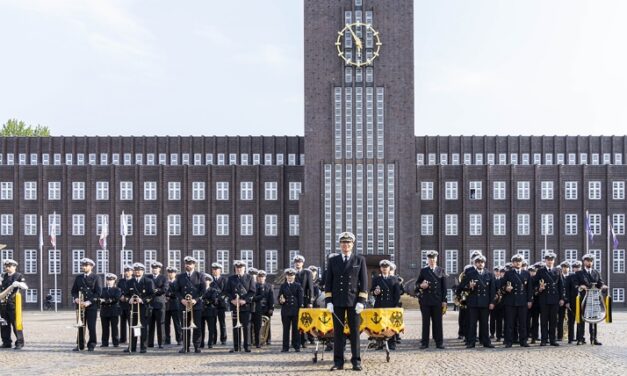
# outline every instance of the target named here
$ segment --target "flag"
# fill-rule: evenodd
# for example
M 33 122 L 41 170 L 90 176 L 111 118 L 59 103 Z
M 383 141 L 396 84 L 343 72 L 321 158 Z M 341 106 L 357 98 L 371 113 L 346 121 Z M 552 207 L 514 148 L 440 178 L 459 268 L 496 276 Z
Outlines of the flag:
M 50 242 L 54 249 L 55 248 L 56 250 L 56 215 L 57 214 L 53 215 L 53 221 L 50 225 Z
M 594 237 L 594 234 L 591 228 L 590 224 L 590 220 L 588 211 L 586 211 L 584 222 L 585 232 L 588 237 L 589 241 L 592 242 Z
M 122 239 L 122 248 L 124 249 L 126 245 L 126 237 L 128 234 L 128 229 L 127 218 L 123 211 L 120 218 L 120 232 Z
M 99 243 L 101 247 L 101 249 L 106 250 L 107 245 L 108 227 L 108 221 L 106 217 L 104 217 L 101 229 L 101 233 L 99 239 Z
M 615 232 L 612 224 L 609 224 L 611 236 L 612 236 L 613 248 L 614 249 L 618 249 L 618 246 L 619 244 L 617 236 Z
M 44 244 L 43 227 L 43 221 L 41 215 L 40 217 L 40 221 L 39 238 L 39 248 L 42 249 L 43 249 Z

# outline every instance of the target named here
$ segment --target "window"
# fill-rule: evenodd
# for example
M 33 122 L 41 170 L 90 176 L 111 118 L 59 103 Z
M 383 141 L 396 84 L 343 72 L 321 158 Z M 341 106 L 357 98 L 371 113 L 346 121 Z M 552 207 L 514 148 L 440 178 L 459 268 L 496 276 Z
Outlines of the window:
M 240 183 L 240 199 L 243 200 L 253 200 L 253 182 L 249 181 L 243 181 L 241 182 Z
M 195 249 L 196 250 L 192 250 L 192 255 L 197 261 L 197 270 L 202 273 L 206 272 L 206 255 L 205 250 L 201 250 Z
M 253 215 L 251 214 L 244 214 L 240 215 L 240 235 L 245 236 L 252 236 L 253 234 Z
M 128 165 L 127 166 L 132 164 L 132 155 L 129 153 L 124 153 L 123 156 L 124 161 L 124 165 Z
M 506 198 L 506 182 L 504 181 L 494 181 L 493 184 L 493 192 L 494 200 L 505 200 Z
M 133 200 L 133 182 L 131 181 L 121 181 L 120 184 L 120 200 L 128 201 Z
M 450 236 L 457 236 L 458 234 L 458 218 L 457 214 L 446 214 L 445 217 L 445 235 Z
M 460 154 L 458 153 L 453 153 L 452 156 L 452 164 L 455 165 L 459 165 L 460 163 Z
M 587 164 L 587 154 L 585 153 L 580 153 L 580 164 L 585 164 L 583 165 Z
M 55 164 L 53 165 L 61 165 L 61 154 L 57 153 L 54 153 L 53 157 L 54 159 L 53 163 Z M 11 159 L 11 163 L 9 164 L 13 164 Z M 12 158 L 12 155 L 11 156 Z
M 174 236 L 180 236 L 181 234 L 181 215 L 177 214 L 171 214 L 167 216 L 168 224 L 168 234 Z
M 464 161 L 464 165 L 471 165 L 472 163 L 472 154 L 468 153 L 464 153 L 463 155 Z
M 164 153 L 159 153 L 158 157 L 159 159 L 159 165 L 166 165 L 167 163 L 167 155 Z
M 119 165 L 119 155 L 118 153 L 114 153 L 113 155 L 112 153 L 112 164 L 115 165 Z
M 291 166 L 298 164 L 296 162 L 296 154 L 291 153 L 289 154 L 288 155 L 288 165 L 292 165 Z
M 227 214 L 220 214 L 216 215 L 216 235 L 221 236 L 228 236 L 229 234 L 229 215 Z
M 49 289 L 48 292 L 52 297 L 52 303 L 58 303 L 58 304 L 62 303 L 62 290 L 60 289 Z
M 565 252 L 565 260 L 572 263 L 573 262 L 578 260 L 578 254 L 577 256 L 578 250 L 576 249 L 566 249 Z
M 37 235 L 37 215 L 35 214 L 25 214 L 24 217 L 24 235 L 27 236 L 32 236 Z
M 506 235 L 506 219 L 505 214 L 494 214 L 493 217 L 493 232 L 495 236 L 502 236 Z
M 240 154 L 240 164 L 243 165 L 249 165 L 249 155 L 247 154 Z
M 479 153 L 476 153 L 475 156 L 475 164 L 478 165 L 482 165 L 483 163 L 483 154 Z
M 421 262 L 420 266 L 421 268 L 427 266 L 428 262 L 427 261 L 427 256 L 426 256 L 429 251 L 430 250 L 422 250 L 421 253 Z
M 37 182 L 31 181 L 26 181 L 24 184 L 24 200 L 37 200 Z
M 253 165 L 260 165 L 260 154 L 256 153 L 254 153 L 253 156 Z
M 434 216 L 432 215 L 421 215 L 421 235 L 424 236 L 429 236 L 433 235 L 433 224 Z
M 614 200 L 624 200 L 625 196 L 625 182 L 623 181 L 613 181 L 612 184 L 612 196 Z
M 49 234 L 53 232 L 54 231 L 57 237 L 61 235 L 61 215 L 59 214 L 49 214 L 48 217 L 48 232 Z
M 289 235 L 292 236 L 299 236 L 299 215 L 289 215 Z
M 253 251 L 251 250 L 241 250 L 240 253 L 240 260 L 244 261 L 246 265 L 247 268 L 252 268 L 253 266 Z
M 603 164 L 611 164 L 611 154 L 609 153 L 603 153 Z
M 192 200 L 205 200 L 205 182 L 195 181 L 197 182 L 192 182 Z
M 553 214 L 541 214 L 541 234 L 542 236 L 547 235 L 553 235 L 554 232 L 553 227 Z
M 72 217 L 72 235 L 75 236 L 84 236 L 85 234 L 85 215 L 83 214 L 73 214 Z
M 448 154 L 444 153 L 441 153 L 440 156 L 440 164 L 443 165 L 447 165 L 448 163 Z
M 530 250 L 528 249 L 518 249 L 517 252 L 517 254 L 521 255 L 524 261 L 526 261 L 529 263 L 531 263 L 530 254 Z
M 625 301 L 625 289 L 623 288 L 613 288 L 612 291 L 612 298 L 614 302 L 619 303 L 624 303 Z
M 472 182 L 469 182 L 470 193 L 470 197 L 469 195 L 470 200 L 481 200 L 482 198 L 482 182 L 480 181 L 471 181 Z
M 517 234 L 520 236 L 525 236 L 530 235 L 530 215 L 528 214 L 518 214 L 517 217 Z
M 154 181 L 148 181 L 144 182 L 144 200 L 157 200 L 157 183 Z
M 4 214 L 0 215 L 0 235 L 5 236 L 12 236 L 13 234 L 13 215 L 11 214 Z
M 96 235 L 102 235 L 103 227 L 107 227 L 107 231 L 109 228 L 108 223 L 109 225 L 109 215 L 107 214 L 96 214 Z
M 181 199 L 181 183 L 179 182 L 168 182 L 168 200 L 172 201 Z
M 545 154 L 545 164 L 548 165 L 552 165 L 553 163 L 553 155 L 549 153 Z
M 125 214 L 126 227 L 127 227 L 126 231 L 128 236 L 132 236 L 133 234 L 133 215 L 131 214 Z
M 266 250 L 265 253 L 265 269 L 268 274 L 276 274 L 278 267 L 278 251 L 276 250 Z
M 133 263 L 133 251 L 131 250 L 126 249 L 121 251 L 121 255 L 120 272 L 123 272 L 124 267 L 127 265 L 132 265 Z
M 42 154 L 42 164 L 45 165 L 49 165 L 50 158 L 49 154 Z
M 614 249 L 613 252 L 613 273 L 625 273 L 625 250 L 623 249 Z
M 194 165 L 202 165 L 202 154 L 198 153 L 195 153 L 194 156 Z
M 529 165 L 530 163 L 530 157 L 529 153 L 523 153 L 522 156 L 522 165 Z
M 625 235 L 625 215 L 626 214 L 623 213 L 619 214 L 613 214 L 612 217 L 612 224 L 614 231 L 615 235 Z
M 270 215 L 266 214 L 264 222 L 265 226 L 265 236 L 277 236 L 277 215 Z
M 565 235 L 577 235 L 577 214 L 565 214 Z
M 72 274 L 80 274 L 81 272 L 81 261 L 85 256 L 85 250 L 83 249 L 73 249 L 72 252 Z
M 510 163 L 513 165 L 517 165 L 518 163 L 518 154 L 515 153 L 511 153 L 510 156 Z
M 157 234 L 157 215 L 155 214 L 148 214 L 144 215 L 144 235 L 147 236 L 156 236 Z
M 13 200 L 13 182 L 1 182 L 0 185 L 0 200 Z
M 599 214 L 589 214 L 589 222 L 590 230 L 593 235 L 601 235 L 601 215 Z
M 2 249 L 4 250 L 0 250 L 0 262 L 4 263 L 4 260 L 9 259 L 14 259 L 13 254 L 13 250 L 9 249 Z
M 533 159 L 534 165 L 540 165 L 541 163 L 541 154 L 539 153 L 534 153 L 533 155 Z
M 622 165 L 622 154 L 620 153 L 615 153 L 614 156 L 614 164 L 617 165 Z
M 264 165 L 272 165 L 272 155 L 273 154 L 268 153 L 264 154 Z
M 565 199 L 568 200 L 577 200 L 577 182 L 575 181 L 566 181 L 565 184 Z
M 597 270 L 600 274 L 602 271 L 602 257 L 601 250 L 599 249 L 590 249 L 588 252 L 594 256 L 593 268 Z
M 495 154 L 493 153 L 488 153 L 487 156 L 487 164 L 490 165 L 494 165 L 495 163 Z
M 416 156 L 416 164 L 419 165 L 424 165 L 424 154 L 420 153 L 419 152 Z
M 194 214 L 196 215 L 192 215 L 192 235 L 195 236 L 204 236 L 205 234 L 205 215 L 199 214 Z
M 30 156 L 30 164 L 33 165 L 37 165 L 38 163 L 38 155 L 35 153 L 31 153 Z
M 447 274 L 454 274 L 458 273 L 458 251 L 456 250 L 446 250 L 445 253 L 446 258 L 445 263 L 446 261 L 445 269 Z
M 457 181 L 448 181 L 446 182 L 445 183 L 445 199 L 448 200 L 457 200 L 458 196 Z
M 265 200 L 277 200 L 278 193 L 277 190 L 277 182 L 265 182 Z
M 205 164 L 208 165 L 213 165 L 213 154 L 211 153 L 206 153 L 205 156 Z
M 220 182 L 216 182 L 216 200 L 229 200 L 229 182 L 225 182 L 224 181 Z
M 183 153 L 182 156 L 182 165 L 189 165 L 190 159 L 190 154 L 188 153 Z
M 428 181 L 426 182 L 422 181 L 424 182 L 421 182 L 421 199 L 424 200 L 433 200 L 433 182 Z
M 144 250 L 144 263 L 146 266 L 150 265 L 154 262 L 157 261 L 157 251 L 155 250 Z
M 506 253 L 504 249 L 494 249 L 493 252 L 493 268 L 499 267 L 500 268 L 504 267 L 506 263 L 505 258 L 505 253 Z
M 521 181 L 517 182 L 517 196 L 518 200 L 529 200 L 530 198 L 530 182 L 528 181 Z
M 229 165 L 236 165 L 237 163 L 237 154 L 235 153 L 230 153 L 229 156 Z
M 482 215 L 480 214 L 469 214 L 469 235 L 474 236 L 480 236 L 482 233 Z
M 181 270 L 181 251 L 179 250 L 168 250 L 167 266 L 170 267 L 177 268 L 177 270 Z
M 601 182 L 599 181 L 589 181 L 588 184 L 588 195 L 590 200 L 600 200 L 601 198 Z
M 61 183 L 59 182 L 48 182 L 48 199 L 51 200 L 60 200 L 61 198 Z
M 553 182 L 554 181 L 542 181 L 541 184 L 541 200 L 553 200 L 554 195 Z
M 85 200 L 85 182 L 79 181 L 74 181 L 76 182 L 72 182 L 72 199 L 75 200 Z
M 26 290 L 26 303 L 37 303 L 38 301 L 38 291 L 37 289 L 29 288 L 30 289 Z
M 100 165 L 107 165 L 108 163 L 108 154 L 106 153 L 101 153 L 100 156 Z
M 599 155 L 598 153 L 594 153 L 591 155 L 592 165 L 599 165 Z
M 146 155 L 147 165 L 155 165 L 155 154 L 153 153 L 149 153 Z
M 59 275 L 61 272 L 61 252 L 60 250 L 50 249 L 48 252 L 48 274 L 55 274 Z
M 109 182 L 105 181 L 100 181 L 96 182 L 96 200 L 109 200 Z
M 301 182 L 289 182 L 289 200 L 294 201 L 300 200 L 299 199 L 299 197 L 301 193 Z
M 223 272 L 224 271 L 228 271 L 229 269 L 229 250 L 217 250 L 216 253 L 216 262 L 220 264 L 221 264 Z
M 24 273 L 27 274 L 36 274 L 38 265 L 37 264 L 37 250 L 32 249 L 28 249 L 24 251 Z

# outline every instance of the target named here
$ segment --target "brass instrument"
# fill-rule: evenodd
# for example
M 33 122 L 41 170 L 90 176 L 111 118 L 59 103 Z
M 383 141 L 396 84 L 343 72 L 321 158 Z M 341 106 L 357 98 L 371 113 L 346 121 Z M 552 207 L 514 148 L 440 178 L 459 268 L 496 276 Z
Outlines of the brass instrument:
M 183 330 L 183 341 L 185 352 L 189 351 L 188 341 L 193 340 L 193 332 L 197 327 L 194 322 L 194 313 L 193 306 L 192 302 L 193 298 L 191 294 L 186 294 L 184 300 L 185 298 L 185 309 L 183 319 L 184 325 L 181 329 Z M 189 313 L 189 319 L 187 318 Z
M 85 321 L 85 306 L 84 295 L 82 291 L 79 291 L 78 296 L 78 300 L 76 314 L 76 324 L 72 326 L 78 329 L 77 332 L 77 338 L 76 342 L 77 344 L 77 348 L 80 352 L 81 349 L 80 344 L 81 334 L 83 338 L 83 342 L 84 344 L 85 329 L 86 325 L 84 319 Z
M 280 296 L 279 294 L 279 299 L 278 299 L 280 304 L 284 304 L 286 300 L 284 296 L 283 295 L 282 293 Z
M 237 350 L 235 351 L 241 351 L 242 349 L 242 325 L 240 321 L 240 295 L 236 293 L 236 325 L 232 328 L 236 330 L 237 334 L 236 334 L 238 339 L 237 344 L 238 342 Z
M 129 317 L 128 338 L 129 340 L 128 349 L 129 355 L 131 352 L 131 344 L 135 342 L 135 337 L 141 337 L 141 331 L 142 327 L 140 311 L 140 299 L 138 295 L 135 294 L 131 296 L 129 301 L 130 309 Z M 133 316 L 136 318 L 135 323 L 137 324 L 133 325 Z
M 540 289 L 543 290 L 546 288 L 546 284 L 544 280 L 545 279 L 540 279 L 539 284 Z
M 269 338 L 271 318 L 270 317 L 266 315 L 262 315 L 261 320 L 260 343 L 258 344 L 266 344 Z
M 563 335 L 567 337 L 568 337 L 568 326 L 569 322 L 568 315 L 570 308 L 565 308 L 564 314 L 563 327 Z

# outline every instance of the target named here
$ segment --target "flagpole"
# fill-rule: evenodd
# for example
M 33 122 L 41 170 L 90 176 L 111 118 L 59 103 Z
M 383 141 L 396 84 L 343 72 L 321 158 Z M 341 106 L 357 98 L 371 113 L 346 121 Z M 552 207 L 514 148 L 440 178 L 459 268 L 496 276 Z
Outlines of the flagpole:
M 41 294 L 40 301 L 40 311 L 43 312 L 43 303 L 45 296 L 44 297 L 43 282 L 43 228 L 43 217 L 44 216 L 40 215 L 40 235 L 39 239 L 40 257 L 40 290 Z
M 589 234 L 590 228 L 589 215 L 588 210 L 586 210 L 585 215 L 585 221 L 587 224 L 586 228 L 584 229 L 586 242 L 585 243 L 586 252 L 584 253 L 588 254 L 589 252 Z
M 55 236 L 54 250 L 55 260 L 54 279 L 55 299 L 55 312 L 59 311 L 58 310 L 58 308 L 57 281 L 58 271 L 56 267 L 57 250 L 56 243 L 56 211 L 55 211 L 53 216 L 54 220 L 54 225 L 53 229 Z
M 608 295 L 610 290 L 609 290 L 611 275 L 611 256 L 613 252 L 610 245 L 610 238 L 612 233 L 611 228 L 612 224 L 610 221 L 610 217 L 608 214 L 607 219 L 607 251 L 608 249 L 607 256 L 607 277 Z

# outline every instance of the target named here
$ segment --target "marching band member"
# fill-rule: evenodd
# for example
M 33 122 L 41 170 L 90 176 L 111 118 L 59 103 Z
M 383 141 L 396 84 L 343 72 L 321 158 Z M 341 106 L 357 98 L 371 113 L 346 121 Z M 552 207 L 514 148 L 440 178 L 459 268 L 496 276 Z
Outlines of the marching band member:
M 219 325 L 220 335 L 220 342 L 222 345 L 226 344 L 227 338 L 226 322 L 225 317 L 225 313 L 227 309 L 227 305 L 224 300 L 220 299 L 219 304 L 217 308 L 217 320 Z M 221 291 L 223 291 L 226 284 L 227 277 L 222 276 L 222 265 L 216 262 L 211 265 L 211 271 L 214 281 L 215 286 Z M 212 340 L 212 344 L 216 346 L 217 340 L 217 330 L 213 330 L 214 336 Z
M 7 296 L 0 298 L 0 316 L 5 322 L 0 326 L 0 330 L 2 341 L 2 348 L 11 348 L 12 341 L 11 336 L 11 331 L 13 331 L 15 338 L 15 349 L 21 349 L 24 345 L 24 339 L 21 321 L 22 320 L 21 313 L 22 309 L 21 304 L 21 299 L 16 299 L 20 289 L 26 290 L 28 287 L 22 274 L 16 271 L 18 263 L 12 259 L 4 259 L 4 272 L 2 275 L 2 281 L 0 291 Z
M 268 335 L 266 343 L 260 343 L 260 333 L 262 322 L 262 316 L 272 317 L 274 308 L 274 295 L 272 285 L 266 282 L 267 273 L 263 270 L 259 270 L 257 276 L 256 293 L 253 299 L 254 301 L 254 309 L 252 314 L 253 328 L 253 343 L 258 349 L 263 345 L 271 345 L 271 328 L 268 329 Z
M 538 303 L 541 314 L 541 346 L 546 346 L 548 342 L 552 346 L 560 346 L 556 341 L 558 310 L 562 305 L 563 307 L 565 298 L 564 289 L 560 272 L 557 268 L 554 268 L 554 263 L 556 256 L 554 252 L 547 252 L 544 257 L 546 266 L 539 268 L 533 280 L 534 287 L 538 292 Z
M 421 270 L 416 283 L 416 291 L 419 300 L 422 317 L 422 336 L 420 349 L 426 349 L 429 345 L 430 324 L 433 323 L 433 336 L 437 349 L 444 349 L 443 340 L 443 332 L 442 321 L 443 309 L 447 304 L 446 274 L 442 268 L 437 265 L 437 251 L 427 251 L 427 257 L 428 265 Z
M 397 279 L 390 275 L 390 269 L 391 261 L 383 259 L 379 262 L 380 270 L 380 275 L 373 277 L 370 293 L 375 297 L 374 308 L 393 308 L 398 307 L 400 300 L 401 289 Z M 388 346 L 390 350 L 396 350 L 396 339 L 393 337 L 388 340 Z
M 150 315 L 151 301 L 154 296 L 154 285 L 152 280 L 145 277 L 145 266 L 141 263 L 133 263 L 133 277 L 125 285 L 125 289 L 123 293 L 130 306 L 130 312 L 134 310 L 134 305 L 138 305 L 139 310 L 137 314 L 130 315 L 130 327 L 141 325 L 140 334 L 140 353 L 146 353 L 148 339 L 147 332 L 148 322 Z M 130 346 L 123 350 L 125 352 L 136 352 L 137 344 L 137 338 L 131 334 L 131 338 L 129 338 Z
M 117 283 L 117 287 L 121 290 L 122 294 L 120 298 L 120 304 L 119 302 L 120 310 L 120 339 L 119 343 L 127 343 L 127 334 L 129 322 L 129 306 L 128 302 L 123 294 L 126 288 L 126 283 L 132 278 L 133 272 L 133 267 L 130 265 L 124 265 L 123 277 L 119 279 Z
M 467 298 L 467 292 L 463 291 L 461 280 L 463 280 L 463 277 L 467 271 L 473 268 L 473 265 L 470 264 L 465 266 L 463 271 L 458 278 L 460 283 L 457 286 L 454 292 L 455 294 L 455 298 L 458 303 L 459 307 L 458 324 L 458 339 L 463 339 L 467 345 L 468 325 L 469 327 L 468 316 L 468 310 L 466 298 Z
M 503 337 L 503 325 L 504 315 L 502 303 L 499 298 L 495 303 L 494 309 L 490 311 L 490 337 L 492 340 L 494 337 L 496 342 L 500 342 Z M 497 293 L 501 287 L 502 275 L 506 272 L 504 268 L 494 267 L 495 285 Z
M 304 298 L 304 293 L 301 284 L 295 281 L 297 273 L 295 269 L 289 268 L 285 270 L 286 277 L 286 281 L 282 284 L 280 288 L 278 300 L 281 305 L 281 316 L 283 328 L 283 333 L 282 352 L 289 352 L 290 330 L 291 329 L 292 346 L 296 352 L 300 352 L 300 345 L 301 337 L 298 330 L 298 317 L 299 309 L 303 306 Z
M 194 350 L 195 353 L 200 353 L 200 339 L 201 335 L 200 330 L 200 323 L 203 305 L 200 301 L 205 289 L 205 283 L 204 278 L 201 273 L 195 270 L 197 260 L 189 255 L 184 258 L 185 270 L 176 277 L 175 284 L 175 291 L 177 298 L 181 305 L 182 315 L 185 315 L 182 320 L 189 327 L 192 323 L 192 315 L 193 317 L 193 324 L 196 326 L 197 330 L 187 329 L 181 329 L 188 332 L 183 335 L 184 340 L 183 348 L 178 351 L 181 353 L 187 353 L 190 349 L 190 342 L 193 342 Z
M 404 283 L 404 279 L 400 275 L 396 275 L 396 265 L 394 262 L 390 261 L 390 276 L 396 279 L 399 285 L 400 291 L 400 296 L 402 297 L 405 293 Z M 400 333 L 396 333 L 394 336 L 394 343 L 396 344 L 400 344 L 401 340 Z M 399 301 L 397 307 L 402 307 L 402 303 L 399 297 Z
M 110 336 L 114 347 L 119 347 L 119 339 L 118 324 L 120 313 L 120 307 L 119 302 L 121 295 L 121 289 L 115 286 L 117 276 L 112 273 L 105 273 L 105 285 L 100 296 L 100 317 L 102 330 L 101 347 L 108 347 Z
M 577 333 L 575 333 L 575 312 L 576 298 L 578 294 L 578 289 L 576 273 L 580 270 L 582 265 L 580 261 L 577 260 L 572 263 L 572 272 L 566 277 L 565 286 L 566 293 L 568 297 L 567 299 L 569 303 L 568 316 L 568 343 L 572 344 L 576 339 L 579 343 L 579 338 L 581 338 L 581 342 L 585 344 L 585 331 L 577 325 Z
M 207 342 L 207 348 L 212 348 L 213 346 L 212 340 L 215 335 L 214 330 L 216 329 L 217 309 L 220 298 L 220 292 L 213 282 L 213 278 L 211 275 L 205 274 L 205 289 L 202 298 L 203 308 L 200 329 L 201 336 L 200 343 L 200 347 L 204 349 L 205 332 L 208 331 Z
M 587 254 L 582 257 L 583 269 L 578 271 L 576 274 L 576 283 L 579 289 L 579 294 L 582 295 L 589 289 L 595 287 L 604 291 L 608 289 L 601 277 L 601 275 L 597 270 L 593 269 L 594 256 L 591 254 Z M 598 341 L 597 332 L 597 324 L 590 323 L 589 326 L 590 341 L 592 345 L 603 345 Z M 577 334 L 582 336 L 578 338 L 577 345 L 583 343 L 583 336 L 585 323 L 582 319 L 578 326 Z
M 181 308 L 176 295 L 176 287 L 175 282 L 178 269 L 174 267 L 167 267 L 168 281 L 168 289 L 165 295 L 166 299 L 165 308 L 165 345 L 171 345 L 171 323 L 174 327 L 176 344 L 181 345 Z
M 305 268 L 304 267 L 305 258 L 301 255 L 296 255 L 293 259 L 293 263 L 296 274 L 296 280 L 301 286 L 303 290 L 304 294 L 304 307 L 309 308 L 313 307 L 313 303 L 315 298 L 314 292 L 314 288 L 313 279 L 311 271 Z M 304 333 L 300 333 L 300 341 L 301 347 L 306 348 L 307 335 Z
M 479 339 L 483 346 L 487 348 L 494 348 L 489 338 L 488 321 L 489 311 L 494 309 L 493 301 L 496 293 L 496 289 L 494 276 L 484 268 L 486 259 L 483 255 L 478 255 L 474 260 L 474 267 L 465 272 L 464 277 L 461 283 L 463 289 L 468 292 L 467 302 L 469 322 L 466 348 L 474 348 L 475 346 L 477 331 L 477 320 L 479 320 Z
M 245 273 L 245 262 L 237 259 L 234 263 L 235 273 L 228 278 L 226 285 L 222 293 L 227 296 L 231 306 L 232 318 L 232 322 L 234 327 L 239 320 L 242 326 L 241 328 L 237 328 L 233 328 L 233 341 L 234 347 L 229 352 L 235 352 L 240 351 L 242 344 L 242 339 L 240 335 L 240 329 L 243 333 L 243 348 L 245 352 L 251 352 L 249 339 L 250 331 L 250 317 L 252 302 L 254 296 L 256 292 L 256 284 L 252 277 Z M 239 317 L 236 316 L 239 310 Z M 239 304 L 239 309 L 235 306 Z
M 527 316 L 527 328 L 528 336 L 531 340 L 530 344 L 535 344 L 540 337 L 540 308 L 538 302 L 539 291 L 533 285 L 533 299 L 531 308 L 528 309 Z M 539 268 L 543 266 L 537 263 L 527 269 L 533 282 Z M 513 338 L 516 338 L 515 334 Z
M 367 288 L 367 269 L 364 257 L 353 252 L 355 240 L 355 235 L 349 232 L 342 232 L 339 237 L 341 254 L 333 257 L 328 260 L 325 283 L 325 298 L 327 310 L 333 313 L 334 341 L 334 365 L 331 370 L 341 370 L 344 366 L 344 351 L 346 344 L 346 338 L 343 332 L 347 318 L 350 331 L 351 353 L 351 361 L 353 370 L 362 371 L 360 352 L 359 326 L 361 321 L 360 314 L 363 310 L 368 297 Z
M 87 328 L 89 332 L 89 339 L 87 344 L 88 351 L 93 351 L 97 342 L 96 325 L 98 310 L 98 304 L 102 289 L 100 279 L 92 270 L 95 264 L 94 261 L 88 258 L 83 258 L 80 262 L 83 273 L 76 276 L 71 292 L 74 301 L 78 310 L 79 298 L 79 292 L 82 293 L 83 304 L 85 315 L 85 320 Z M 84 339 L 84 334 L 85 326 L 78 328 L 78 344 L 74 351 L 83 350 L 85 346 Z
M 149 328 L 148 347 L 154 347 L 155 332 L 156 332 L 158 348 L 163 349 L 165 312 L 164 313 L 165 299 L 165 295 L 169 288 L 167 279 L 161 272 L 163 265 L 159 262 L 154 262 L 151 264 L 152 274 L 147 274 L 145 278 L 152 279 L 154 286 L 154 297 L 151 303 L 151 314 L 149 318 Z
M 532 281 L 529 272 L 521 269 L 523 260 L 521 255 L 517 254 L 511 257 L 512 268 L 506 272 L 503 278 L 502 290 L 503 294 L 503 303 L 505 307 L 505 347 L 508 348 L 512 346 L 514 335 L 514 329 L 516 322 L 518 326 L 517 337 L 521 347 L 529 347 L 527 340 L 527 311 L 532 307 L 533 295 Z
M 557 341 L 559 342 L 563 341 L 564 333 L 564 321 L 566 317 L 569 305 L 568 297 L 568 293 L 566 283 L 566 278 L 569 274 L 570 264 L 568 261 L 563 261 L 560 265 L 560 277 L 564 291 L 564 304 L 560 307 L 558 312 L 557 331 Z

